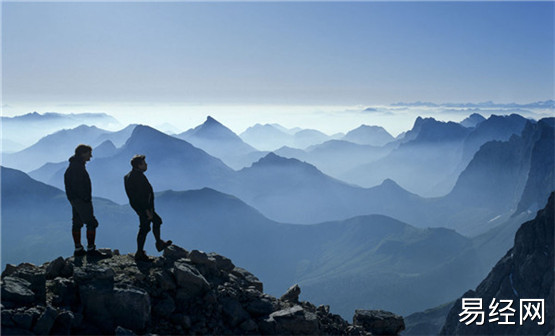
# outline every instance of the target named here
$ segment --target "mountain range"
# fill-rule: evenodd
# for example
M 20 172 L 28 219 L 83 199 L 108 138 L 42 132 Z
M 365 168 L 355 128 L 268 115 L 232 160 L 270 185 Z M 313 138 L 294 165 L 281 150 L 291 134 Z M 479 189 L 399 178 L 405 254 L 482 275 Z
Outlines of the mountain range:
M 386 179 L 384 183 L 372 188 L 363 188 L 345 183 L 324 174 L 315 166 L 296 159 L 287 159 L 271 153 L 251 165 L 238 171 L 234 171 L 219 160 L 186 142 L 164 134 L 146 126 L 140 126 L 141 132 L 134 132 L 126 144 L 111 156 L 95 159 L 88 165 L 93 181 L 93 194 L 125 204 L 126 200 L 120 181 L 127 171 L 129 158 L 136 153 L 144 153 L 151 164 L 148 174 L 156 191 L 169 189 L 180 190 L 208 187 L 237 196 L 264 213 L 268 217 L 277 221 L 293 223 L 313 223 L 371 214 L 381 214 L 393 217 L 419 227 L 434 227 L 447 226 L 464 234 L 478 235 L 506 221 L 515 211 L 528 179 L 530 167 L 537 167 L 538 174 L 532 173 L 527 194 L 535 195 L 525 202 L 541 205 L 550 187 L 548 182 L 543 189 L 534 186 L 538 184 L 534 179 L 550 182 L 549 173 L 553 170 L 541 155 L 532 156 L 532 148 L 543 148 L 542 152 L 549 152 L 553 142 L 548 140 L 553 128 L 551 119 L 543 119 L 537 123 L 527 121 L 527 131 L 509 141 L 488 142 L 480 148 L 469 164 L 456 180 L 454 189 L 443 198 L 425 199 L 406 191 L 393 180 Z M 63 170 L 67 164 L 60 163 L 57 170 L 51 164 L 31 173 L 33 177 L 61 188 Z M 416 159 L 408 149 L 419 148 L 420 138 L 431 139 L 438 136 L 427 135 L 419 136 L 417 131 L 429 128 L 438 122 L 420 120 L 431 125 L 417 127 L 406 137 L 415 139 L 400 144 L 394 152 L 406 154 Z M 364 145 L 350 145 L 344 142 L 330 142 L 314 148 L 310 153 L 336 153 L 340 159 L 344 146 L 362 146 L 363 151 L 371 148 Z M 434 144 L 427 151 L 431 156 L 435 148 L 439 154 L 442 149 L 450 148 L 451 141 L 446 144 Z M 456 142 L 461 150 L 463 136 L 459 135 Z M 475 129 L 496 118 L 492 117 L 479 124 Z M 386 153 L 391 143 L 381 148 Z M 512 157 L 507 167 L 506 157 Z M 418 162 L 426 164 L 425 160 L 418 158 Z M 525 209 L 534 212 L 537 208 Z M 412 153 L 423 153 L 414 149 Z M 203 159 L 192 159 L 195 155 Z M 446 125 L 453 128 L 457 125 Z
M 76 127 L 83 124 L 90 125 L 94 125 L 98 127 L 113 128 L 120 126 L 119 122 L 111 116 L 104 113 L 91 113 L 65 114 L 50 112 L 41 114 L 36 112 L 23 115 L 11 117 L 1 116 L 3 145 L 2 152 L 5 153 L 14 152 L 20 150 L 21 146 L 26 147 L 31 145 L 43 137 L 64 128 L 68 129 Z M 10 143 L 16 144 L 16 147 L 9 146 Z
M 452 122 L 441 122 L 431 118 L 417 118 L 412 129 L 405 134 L 403 138 L 396 140 L 397 144 L 388 155 L 372 162 L 355 167 L 336 177 L 345 181 L 368 187 L 378 184 L 386 178 L 392 179 L 408 190 L 426 197 L 434 197 L 446 195 L 453 187 L 459 175 L 465 168 L 482 145 L 493 140 L 507 140 L 514 134 L 519 135 L 528 120 L 516 115 L 506 116 L 493 116 L 478 123 L 475 127 L 467 128 L 460 124 Z
M 21 151 L 2 155 L 3 165 L 28 172 L 39 168 L 46 163 L 56 163 L 67 159 L 78 145 L 83 143 L 95 147 L 106 141 L 111 141 L 114 146 L 121 146 L 131 135 L 135 125 L 130 125 L 119 131 L 113 132 L 105 130 L 92 126 L 81 125 L 75 128 L 61 130 L 44 137 L 34 144 Z
M 163 218 L 162 236 L 189 248 L 213 251 L 231 256 L 237 263 L 255 271 L 266 284 L 270 293 L 280 293 L 296 282 L 305 288 L 306 298 L 319 302 L 332 298 L 334 311 L 349 315 L 356 306 L 398 308 L 402 313 L 414 311 L 443 302 L 470 285 L 482 275 L 480 263 L 471 263 L 467 260 L 478 260 L 473 254 L 471 241 L 451 230 L 439 229 L 418 229 L 389 217 L 377 215 L 357 217 L 346 220 L 303 226 L 273 222 L 236 197 L 205 188 L 186 192 L 166 191 L 156 195 L 157 210 Z M 17 263 L 23 260 L 38 263 L 66 254 L 73 249 L 69 232 L 71 224 L 71 210 L 63 192 L 57 189 L 33 180 L 22 172 L 2 167 L 2 174 L 11 181 L 2 185 L 3 212 L 2 263 Z M 138 219 L 128 205 L 118 205 L 107 200 L 94 198 L 95 213 L 100 223 L 96 245 L 117 248 L 123 252 L 134 252 Z M 429 296 L 431 279 L 449 279 L 450 285 L 444 286 L 442 292 Z M 340 300 L 327 290 L 331 284 L 346 282 L 352 285 L 336 287 L 344 294 L 344 300 Z M 147 239 L 147 251 L 155 254 L 152 238 Z M 384 285 L 393 294 L 383 297 Z

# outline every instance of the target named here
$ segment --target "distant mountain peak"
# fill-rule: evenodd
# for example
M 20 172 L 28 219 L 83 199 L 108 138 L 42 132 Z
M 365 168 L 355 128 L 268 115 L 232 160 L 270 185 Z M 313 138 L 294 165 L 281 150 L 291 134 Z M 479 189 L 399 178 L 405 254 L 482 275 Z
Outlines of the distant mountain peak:
M 204 124 L 207 125 L 219 125 L 223 126 L 222 124 L 212 117 L 211 116 L 207 116 L 207 118 Z
M 236 142 L 241 140 L 234 132 L 218 121 L 211 116 L 207 116 L 207 117 L 204 123 L 196 127 L 178 135 L 178 137 L 183 139 L 188 140 L 192 138 L 199 138 L 209 140 L 221 140 L 232 141 Z
M 463 126 L 469 128 L 475 127 L 487 119 L 480 114 L 478 113 L 474 113 L 459 123 Z

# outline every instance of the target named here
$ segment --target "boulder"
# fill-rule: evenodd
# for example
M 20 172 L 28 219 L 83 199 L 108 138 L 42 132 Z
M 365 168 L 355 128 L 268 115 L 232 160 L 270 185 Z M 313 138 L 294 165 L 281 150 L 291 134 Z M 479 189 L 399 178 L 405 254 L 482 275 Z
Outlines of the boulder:
M 297 283 L 288 289 L 285 294 L 282 295 L 280 299 L 287 302 L 294 303 L 299 303 L 298 299 L 301 292 L 300 288 Z
M 223 271 L 228 272 L 230 272 L 236 267 L 230 259 L 215 253 L 210 253 L 208 254 L 209 258 L 213 259 L 215 263 L 217 268 Z
M 67 311 L 67 310 L 59 313 L 55 321 L 50 334 L 57 335 L 70 335 L 72 326 L 75 320 L 75 316 L 72 311 Z
M 274 306 L 272 302 L 268 299 L 264 298 L 258 298 L 260 299 L 256 299 L 249 301 L 246 305 L 246 309 L 249 313 L 250 314 L 254 316 L 266 316 L 270 314 L 274 311 Z
M 176 262 L 173 269 L 173 273 L 175 277 L 177 286 L 188 291 L 193 295 L 197 294 L 211 287 L 208 282 L 198 270 L 193 266 L 186 263 L 180 262 Z
M 50 262 L 46 268 L 46 279 L 50 279 L 50 280 L 62 275 L 65 265 L 66 264 L 64 258 L 60 256 L 56 259 L 54 261 Z
M 398 335 L 405 327 L 404 319 L 400 316 L 383 310 L 356 310 L 353 319 L 353 325 L 362 327 L 365 330 L 373 334 L 380 335 Z
M 168 261 L 173 262 L 183 258 L 188 258 L 189 253 L 184 249 L 176 245 L 172 245 L 164 249 L 163 255 L 165 259 L 170 260 Z
M 114 299 L 111 308 L 115 324 L 122 327 L 134 330 L 143 330 L 150 319 L 151 307 L 149 294 L 145 290 L 135 287 L 131 287 L 127 288 L 115 288 L 113 297 Z
M 54 306 L 61 307 L 70 307 L 76 305 L 78 301 L 78 294 L 76 285 L 72 279 L 57 277 L 56 279 L 48 281 L 48 289 L 51 294 L 51 302 Z
M 34 333 L 38 335 L 49 335 L 58 314 L 57 310 L 50 306 L 47 306 L 46 310 L 43 313 L 38 319 L 33 330 Z
M 30 283 L 29 289 L 33 291 L 35 295 L 35 299 L 39 304 L 46 305 L 46 277 L 44 269 L 42 269 L 33 264 L 27 263 L 23 263 L 18 266 L 11 276 L 23 279 Z
M 234 327 L 241 323 L 250 318 L 249 314 L 245 311 L 240 303 L 236 300 L 232 298 L 225 298 L 221 300 L 222 308 L 223 313 L 230 325 Z
M 299 305 L 295 305 L 295 306 L 272 313 L 269 318 L 269 322 L 275 321 L 275 328 L 278 333 L 287 334 L 318 334 L 319 330 L 319 322 L 316 314 L 306 311 Z
M 35 293 L 30 289 L 31 285 L 29 281 L 16 277 L 7 276 L 2 279 L 1 287 L 1 291 L 2 303 L 7 305 L 16 307 L 21 306 L 32 304 L 35 300 Z
M 88 264 L 84 267 L 79 267 L 75 268 L 73 278 L 78 287 L 79 294 L 84 311 L 84 318 L 100 327 L 104 333 L 113 332 L 113 323 L 114 317 L 110 311 L 114 303 L 114 270 L 102 265 Z
M 14 314 L 13 313 L 12 319 L 17 327 L 19 327 L 26 330 L 30 330 L 38 317 L 40 314 L 37 309 L 33 312 L 29 310 L 25 310 L 27 311 L 21 311 Z
M 255 276 L 251 273 L 243 268 L 239 267 L 235 267 L 232 271 L 231 273 L 236 276 L 245 281 L 247 286 L 252 286 L 261 292 L 263 292 L 263 285 L 261 281 Z
M 160 289 L 164 291 L 169 291 L 174 290 L 178 287 L 177 286 L 173 277 L 170 273 L 164 270 L 160 271 L 158 271 L 154 273 L 154 277 L 156 282 Z

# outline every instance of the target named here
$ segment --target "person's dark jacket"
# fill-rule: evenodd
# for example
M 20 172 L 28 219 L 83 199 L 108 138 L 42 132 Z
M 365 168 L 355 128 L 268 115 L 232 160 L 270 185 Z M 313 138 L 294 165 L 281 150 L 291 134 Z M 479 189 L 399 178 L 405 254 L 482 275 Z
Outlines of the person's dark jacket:
M 154 210 L 154 196 L 153 189 L 146 176 L 140 170 L 132 169 L 124 178 L 125 190 L 132 208 L 139 214 L 144 214 L 146 210 Z
M 87 202 L 90 202 L 92 198 L 91 187 L 91 181 L 88 173 L 85 167 L 85 161 L 73 155 L 69 160 L 69 165 L 64 174 L 64 180 L 66 195 L 69 201 L 80 200 Z

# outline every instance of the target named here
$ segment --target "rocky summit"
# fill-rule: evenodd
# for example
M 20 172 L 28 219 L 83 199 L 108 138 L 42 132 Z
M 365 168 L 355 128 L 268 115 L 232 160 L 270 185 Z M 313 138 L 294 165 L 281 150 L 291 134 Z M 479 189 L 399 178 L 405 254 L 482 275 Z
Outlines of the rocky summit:
M 231 260 L 221 255 L 194 250 L 190 252 L 175 245 L 165 249 L 163 256 L 156 258 L 151 262 L 136 262 L 132 255 L 120 255 L 117 250 L 101 249 L 110 257 L 102 260 L 87 260 L 87 258 L 59 258 L 41 266 L 25 263 L 18 266 L 8 265 L 2 275 L 1 290 L 2 304 L 1 311 L 2 335 L 56 335 L 71 334 L 94 335 L 104 334 L 127 335 L 167 335 L 192 334 L 245 335 L 253 334 L 274 335 L 350 335 L 397 334 L 405 328 L 403 318 L 388 312 L 379 311 L 357 310 L 352 325 L 337 315 L 330 313 L 329 306 L 316 306 L 308 302 L 299 301 L 300 288 L 295 284 L 279 299 L 263 293 L 263 285 L 258 278 L 246 270 L 235 266 Z

